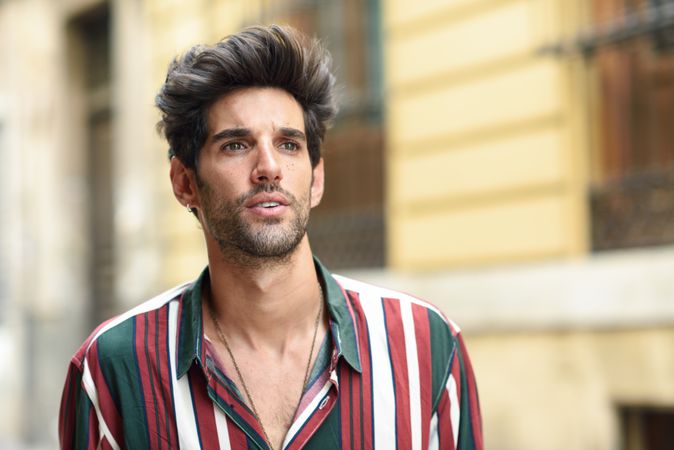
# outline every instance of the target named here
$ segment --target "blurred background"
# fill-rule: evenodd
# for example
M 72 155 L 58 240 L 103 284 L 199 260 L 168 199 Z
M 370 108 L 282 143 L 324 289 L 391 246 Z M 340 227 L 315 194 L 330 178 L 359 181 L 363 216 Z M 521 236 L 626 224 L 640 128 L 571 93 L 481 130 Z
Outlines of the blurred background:
M 325 144 L 328 190 L 309 227 L 313 248 L 328 266 L 340 273 L 417 294 L 438 305 L 463 328 L 478 379 L 488 450 L 674 449 L 674 0 L 0 0 L 0 449 L 55 449 L 58 405 L 68 359 L 97 323 L 199 273 L 206 261 L 199 227 L 172 197 L 168 180 L 167 145 L 155 133 L 154 96 L 164 79 L 168 61 L 195 43 L 211 43 L 252 23 L 288 23 L 323 39 L 333 54 L 340 87 L 341 113 Z

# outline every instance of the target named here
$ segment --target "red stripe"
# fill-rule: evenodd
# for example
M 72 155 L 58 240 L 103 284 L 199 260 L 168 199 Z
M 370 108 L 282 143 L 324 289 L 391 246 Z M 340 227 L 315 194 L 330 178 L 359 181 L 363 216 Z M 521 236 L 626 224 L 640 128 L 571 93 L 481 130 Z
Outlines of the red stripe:
M 88 365 L 98 396 L 98 402 L 102 417 L 116 441 L 119 441 L 122 434 L 122 423 L 121 418 L 117 410 L 108 386 L 104 379 L 102 371 L 100 367 L 97 355 L 98 353 L 98 341 L 94 341 L 88 352 Z
M 422 449 L 428 448 L 429 440 L 430 423 L 433 405 L 432 390 L 432 365 L 429 322 L 428 317 L 428 310 L 420 305 L 412 304 L 412 312 L 415 329 L 419 370 L 420 401 L 421 409 Z
M 352 429 L 353 436 L 354 450 L 363 450 L 361 444 L 362 427 L 360 419 L 361 415 L 361 378 L 360 374 L 350 369 L 349 370 L 351 375 L 352 389 L 352 403 L 353 407 L 351 413 L 350 413 L 353 418 L 353 431 Z M 344 364 L 345 368 L 346 364 Z
M 88 437 L 87 448 L 92 450 L 97 448 L 97 445 L 100 438 L 99 433 L 99 428 L 95 410 L 92 406 L 89 411 L 88 420 Z
M 456 383 L 456 390 L 458 406 L 460 408 L 462 401 L 462 392 L 461 385 L 462 381 L 461 374 L 461 369 L 458 357 L 455 352 L 452 359 L 452 366 L 451 373 Z
M 215 412 L 213 407 L 213 403 L 207 393 L 207 386 L 202 372 L 193 369 L 187 373 L 191 386 L 192 398 L 194 407 L 196 410 L 197 426 L 202 441 L 203 447 L 208 449 L 217 448 L 214 443 L 219 443 L 215 418 Z
M 113 448 L 106 438 L 102 439 L 100 447 L 101 450 L 113 450 Z M 89 447 L 93 450 L 98 448 L 94 446 L 95 447 Z
M 148 319 L 147 314 L 140 314 L 135 317 L 135 340 L 134 344 L 137 352 L 137 363 L 140 374 L 143 399 L 146 416 L 146 423 L 145 425 L 148 429 L 150 448 L 156 449 L 160 448 L 161 443 L 157 439 L 159 431 L 156 425 L 157 412 L 154 407 L 153 390 L 150 381 L 150 373 L 153 368 L 148 366 L 148 360 L 149 354 L 146 345 L 145 336 Z
M 169 448 L 177 442 L 177 431 L 172 406 L 172 396 L 168 349 L 168 304 L 157 310 L 153 310 L 137 317 L 136 329 L 137 333 L 136 342 L 137 348 L 142 349 L 139 359 L 139 366 L 141 371 L 143 392 L 146 408 L 151 448 L 162 448 L 164 441 Z M 147 329 L 147 349 L 145 349 L 145 329 Z M 151 374 L 153 383 L 149 383 Z
M 73 439 L 76 427 L 74 422 L 76 415 L 77 406 L 75 403 L 77 390 L 81 388 L 76 383 L 81 379 L 81 375 L 74 363 L 70 363 L 65 383 L 62 394 L 59 411 L 59 430 L 60 448 L 71 448 L 73 445 Z
M 264 435 L 258 425 L 257 420 L 239 400 L 229 393 L 230 392 L 215 379 L 217 378 L 215 375 L 210 378 L 211 381 L 210 386 L 214 390 L 215 394 L 223 400 L 223 402 L 231 406 L 239 416 L 258 432 L 259 429 L 260 436 L 264 436 Z
M 387 331 L 389 338 L 389 353 L 391 361 L 395 386 L 396 408 L 396 425 L 397 447 L 403 449 L 412 447 L 411 436 L 409 378 L 404 330 L 400 305 L 400 301 L 396 299 L 385 298 L 383 302 L 386 319 Z
M 209 384 L 215 395 L 221 398 L 223 402 L 229 405 L 240 417 L 244 421 L 261 437 L 265 436 L 258 421 L 245 405 L 243 405 L 239 399 L 230 394 L 229 390 L 218 381 L 218 376 L 214 375 L 209 378 Z M 209 359 L 213 357 L 212 349 L 210 344 L 206 350 Z M 205 341 L 204 344 L 208 344 Z
M 232 449 L 244 449 L 248 448 L 247 443 L 247 437 L 243 430 L 236 425 L 233 421 L 228 419 L 227 422 L 227 428 L 229 436 L 230 441 L 230 445 Z
M 297 434 L 292 443 L 286 450 L 294 450 L 303 448 L 306 443 L 320 426 L 328 415 L 331 410 L 336 406 L 336 398 L 335 389 L 331 388 L 328 394 L 326 404 L 320 409 L 316 411 L 311 415 L 298 434 Z
M 351 441 L 352 435 L 351 424 L 354 413 L 352 409 L 351 400 L 353 396 L 353 393 L 351 389 L 350 382 L 352 379 L 351 373 L 352 371 L 348 363 L 342 362 L 339 366 L 339 377 L 340 417 L 341 439 L 342 442 L 341 449 L 346 450 L 352 450 Z
M 365 316 L 357 293 L 349 291 L 347 298 L 352 305 L 355 319 L 354 323 L 358 331 L 358 343 L 361 353 L 361 366 L 362 370 L 360 387 L 361 385 L 363 402 L 361 406 L 361 412 L 360 417 L 354 417 L 354 421 L 360 419 L 363 425 L 361 429 L 363 446 L 366 450 L 373 448 L 372 384 L 371 371 L 370 345 Z
M 439 449 L 455 450 L 455 448 L 450 419 L 450 403 L 447 389 L 443 389 L 439 404 L 438 405 L 438 435 Z
M 161 431 L 167 440 L 168 447 L 177 446 L 178 441 L 177 434 L 177 426 L 173 409 L 173 400 L 168 341 L 168 319 L 169 303 L 157 310 L 158 318 L 158 327 L 155 331 L 158 335 L 158 346 L 156 350 L 160 358 L 160 363 L 157 369 L 160 382 L 160 388 L 158 400 L 159 404 L 158 413 L 160 416 L 162 427 Z

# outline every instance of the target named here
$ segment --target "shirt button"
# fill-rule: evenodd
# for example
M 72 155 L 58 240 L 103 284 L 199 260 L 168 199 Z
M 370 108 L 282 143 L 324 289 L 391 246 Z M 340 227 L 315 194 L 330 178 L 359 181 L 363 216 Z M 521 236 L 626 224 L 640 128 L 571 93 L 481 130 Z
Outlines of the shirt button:
M 321 410 L 325 407 L 329 399 L 329 395 L 322 400 L 318 407 L 320 411 Z

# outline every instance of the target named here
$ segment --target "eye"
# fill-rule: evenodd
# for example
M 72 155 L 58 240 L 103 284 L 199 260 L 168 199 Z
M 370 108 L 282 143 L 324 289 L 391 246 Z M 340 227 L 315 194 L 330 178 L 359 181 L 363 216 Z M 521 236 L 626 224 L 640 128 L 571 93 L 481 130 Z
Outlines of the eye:
M 245 145 L 241 142 L 234 141 L 236 142 L 231 142 L 224 144 L 221 148 L 222 150 L 229 151 L 240 151 L 245 149 Z
M 286 141 L 281 144 L 281 149 L 289 151 L 295 151 L 299 149 L 300 147 L 297 143 L 290 141 Z

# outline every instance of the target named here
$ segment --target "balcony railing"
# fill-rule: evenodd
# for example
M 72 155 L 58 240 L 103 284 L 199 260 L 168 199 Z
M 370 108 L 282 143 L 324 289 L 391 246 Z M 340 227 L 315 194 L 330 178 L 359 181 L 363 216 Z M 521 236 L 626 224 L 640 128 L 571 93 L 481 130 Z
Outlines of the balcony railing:
M 653 170 L 623 177 L 619 180 L 591 188 L 590 196 L 592 227 L 592 250 L 603 250 L 647 246 L 674 244 L 674 166 L 666 169 Z

